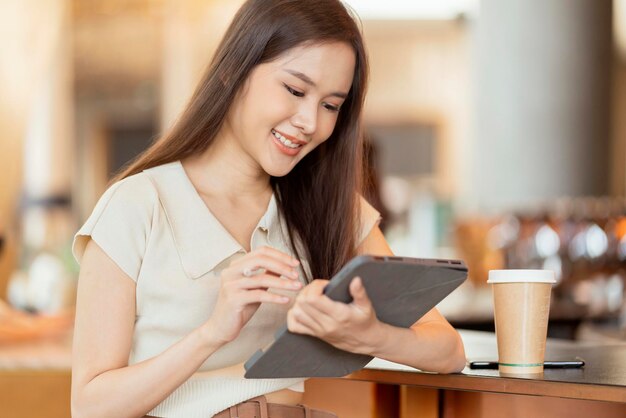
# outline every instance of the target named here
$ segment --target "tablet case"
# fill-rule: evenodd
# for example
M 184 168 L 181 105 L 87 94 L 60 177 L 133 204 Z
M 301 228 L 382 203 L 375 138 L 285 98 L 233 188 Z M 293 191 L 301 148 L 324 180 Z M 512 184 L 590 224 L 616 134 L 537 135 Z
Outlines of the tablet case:
M 408 328 L 463 282 L 467 276 L 467 268 L 461 260 L 437 260 L 400 257 L 358 256 L 353 259 L 336 274 L 326 287 L 325 294 L 333 300 L 349 303 L 352 301 L 348 287 L 352 277 L 360 276 L 379 320 L 395 326 Z M 267 349 L 257 351 L 245 364 L 245 378 L 335 377 L 345 376 L 365 366 L 374 357 L 352 353 L 341 350 L 315 337 L 290 332 L 285 324 L 276 334 L 274 342 Z

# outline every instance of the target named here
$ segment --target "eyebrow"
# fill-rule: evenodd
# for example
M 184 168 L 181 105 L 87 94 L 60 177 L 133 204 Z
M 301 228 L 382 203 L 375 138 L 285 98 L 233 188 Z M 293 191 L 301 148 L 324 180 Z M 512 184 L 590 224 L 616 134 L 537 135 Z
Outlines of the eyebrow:
M 317 87 L 316 83 L 308 76 L 305 74 L 301 72 L 294 70 L 289 69 L 285 69 L 284 71 L 298 78 L 307 84 L 314 87 Z M 339 92 L 334 92 L 329 94 L 331 95 L 329 96 L 334 96 L 339 98 L 344 99 L 347 97 L 347 93 Z

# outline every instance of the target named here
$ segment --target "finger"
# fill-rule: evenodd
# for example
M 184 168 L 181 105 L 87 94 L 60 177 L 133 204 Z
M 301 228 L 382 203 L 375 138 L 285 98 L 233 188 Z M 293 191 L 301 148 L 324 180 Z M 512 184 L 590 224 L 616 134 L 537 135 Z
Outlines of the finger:
M 244 278 L 237 280 L 237 287 L 247 290 L 256 289 L 278 288 L 292 290 L 299 290 L 303 285 L 298 281 L 280 279 L 275 276 L 268 274 L 262 274 L 248 278 Z
M 298 260 L 285 253 L 271 247 L 267 246 L 262 246 L 249 253 L 252 254 L 259 254 L 274 258 L 280 261 L 293 267 L 297 267 L 300 263 Z
M 261 255 L 257 254 L 256 256 L 251 258 L 241 265 L 244 268 L 254 269 L 260 267 L 279 276 L 284 276 L 291 279 L 298 279 L 298 270 L 294 267 L 278 259 L 265 255 Z
M 351 282 L 349 286 L 350 293 L 354 299 L 353 303 L 358 306 L 363 308 L 367 308 L 371 305 L 371 301 L 367 295 L 365 288 L 360 277 L 355 277 Z
M 329 280 L 321 279 L 315 279 L 308 285 L 307 286 L 308 292 L 315 293 L 313 294 L 321 295 L 324 293 L 324 289 L 325 289 L 329 282 Z
M 279 295 L 263 290 L 252 290 L 243 293 L 239 299 L 242 304 L 245 305 L 256 303 L 266 303 L 287 304 L 290 300 L 289 296 Z
M 305 286 L 298 296 L 302 299 L 307 299 L 311 303 L 312 303 L 323 295 L 323 291 L 327 284 L 328 284 L 328 280 L 315 279 Z
M 303 304 L 307 304 L 312 306 L 318 310 L 332 316 L 335 311 L 339 308 L 346 305 L 340 302 L 333 301 L 325 295 L 322 294 L 319 289 L 310 286 L 314 283 L 311 283 L 302 290 L 298 296 L 298 298 Z
M 337 322 L 337 317 L 326 312 L 318 309 L 314 306 L 308 303 L 296 302 L 295 306 L 291 309 L 297 312 L 302 312 L 306 317 L 311 319 L 315 324 L 318 328 L 327 329 L 331 325 Z
M 300 315 L 292 309 L 288 313 L 288 320 L 287 322 L 289 331 L 296 333 L 303 334 L 311 335 L 315 336 L 316 334 L 315 330 L 311 326 L 307 325 L 305 321 L 303 321 L 301 315 Z
M 309 328 L 302 324 L 296 321 L 292 321 L 288 322 L 288 330 L 293 333 L 300 334 L 315 336 L 315 332 Z
M 256 254 L 256 256 L 248 258 L 243 262 L 237 263 L 236 268 L 240 270 L 241 275 L 246 268 L 252 271 L 257 270 L 260 268 L 264 269 L 268 272 L 274 273 L 278 276 L 284 276 L 291 279 L 296 279 L 299 277 L 298 272 L 294 267 L 281 261 L 269 256 Z

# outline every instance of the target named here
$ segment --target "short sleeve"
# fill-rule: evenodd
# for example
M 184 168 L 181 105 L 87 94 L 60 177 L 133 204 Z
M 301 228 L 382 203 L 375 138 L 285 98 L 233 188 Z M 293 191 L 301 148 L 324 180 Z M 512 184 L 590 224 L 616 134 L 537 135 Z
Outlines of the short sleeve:
M 360 220 L 359 231 L 357 237 L 357 246 L 361 244 L 370 233 L 380 222 L 382 218 L 380 214 L 363 196 L 359 195 L 360 216 Z
M 72 247 L 73 254 L 79 265 L 89 240 L 93 239 L 114 262 L 133 280 L 137 280 L 151 230 L 153 214 L 157 198 L 155 189 L 145 174 L 141 173 L 122 180 L 112 185 L 101 197 L 90 216 L 75 235 Z

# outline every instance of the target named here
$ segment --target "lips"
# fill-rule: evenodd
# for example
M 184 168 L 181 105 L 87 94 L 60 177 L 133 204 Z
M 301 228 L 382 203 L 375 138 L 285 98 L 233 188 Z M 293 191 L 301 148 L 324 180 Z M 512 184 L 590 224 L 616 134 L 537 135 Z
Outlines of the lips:
M 288 139 L 281 134 L 272 130 L 271 134 L 272 140 L 278 151 L 283 154 L 292 157 L 296 156 L 304 146 L 299 144 L 293 143 Z
M 300 145 L 305 145 L 308 143 L 295 137 L 289 135 L 281 131 L 274 129 L 272 129 L 272 133 L 281 135 L 284 138 L 288 140 L 292 143 Z

